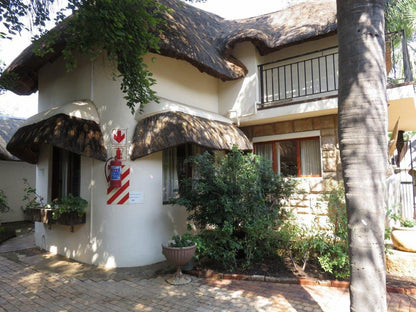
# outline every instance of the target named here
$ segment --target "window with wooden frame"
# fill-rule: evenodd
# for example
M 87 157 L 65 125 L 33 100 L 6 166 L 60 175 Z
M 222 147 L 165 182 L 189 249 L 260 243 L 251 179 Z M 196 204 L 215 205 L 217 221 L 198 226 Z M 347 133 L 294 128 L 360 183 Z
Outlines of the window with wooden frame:
M 317 177 L 321 176 L 321 164 L 320 141 L 319 137 L 310 137 L 306 138 L 302 138 L 254 143 L 254 149 L 255 153 L 271 161 L 273 165 L 273 170 L 278 173 L 284 176 L 311 177 Z
M 190 163 L 185 162 L 186 159 L 191 156 L 204 153 L 207 149 L 203 147 L 193 144 L 185 144 L 183 145 L 167 149 L 163 151 L 163 202 L 167 203 L 170 198 L 177 197 L 179 192 L 180 185 L 180 181 L 188 177 L 192 177 L 195 173 Z
M 80 196 L 81 167 L 81 162 L 80 155 L 71 152 L 66 150 L 55 147 L 53 147 L 52 168 L 52 182 L 51 193 L 52 199 L 61 198 L 69 195 L 70 193 L 74 196 Z

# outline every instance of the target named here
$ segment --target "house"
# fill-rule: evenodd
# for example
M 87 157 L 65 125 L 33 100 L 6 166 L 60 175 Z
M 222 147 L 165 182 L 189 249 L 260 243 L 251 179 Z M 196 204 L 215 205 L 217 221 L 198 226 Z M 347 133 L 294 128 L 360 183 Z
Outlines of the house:
M 0 170 L 2 178 L 0 181 L 0 189 L 4 192 L 10 210 L 5 213 L 0 214 L 0 222 L 2 223 L 22 221 L 25 219 L 22 208 L 22 199 L 24 195 L 24 184 L 23 179 L 26 179 L 31 185 L 35 185 L 35 166 L 31 164 L 22 161 L 8 152 L 6 148 L 7 144 L 15 132 L 23 123 L 25 119 L 16 118 L 5 116 L 0 116 Z
M 174 0 L 162 0 L 172 10 L 167 16 L 159 54 L 149 53 L 145 59 L 157 82 L 154 88 L 161 102 L 146 105 L 143 113 L 132 116 L 123 99 L 119 82 L 113 81 L 112 70 L 104 58 L 80 60 L 76 70 L 67 74 L 59 48 L 43 57 L 36 57 L 29 46 L 7 69 L 20 77 L 11 90 L 18 94 L 28 94 L 39 90 L 39 114 L 27 120 L 10 141 L 8 150 L 23 160 L 36 164 L 36 188 L 41 195 L 49 200 L 69 193 L 78 194 L 89 201 L 86 224 L 77 226 L 71 233 L 66 226 L 36 223 L 36 244 L 45 249 L 88 263 L 110 267 L 123 267 L 145 265 L 163 260 L 160 244 L 185 229 L 186 215 L 183 207 L 167 205 L 167 199 L 175 194 L 184 158 L 204 148 L 227 150 L 235 143 L 242 151 L 254 148 L 255 152 L 272 160 L 276 172 L 298 176 L 309 196 L 294 199 L 291 204 L 300 216 L 307 218 L 320 213 L 313 210 L 324 181 L 329 178 L 340 179 L 340 164 L 337 134 L 337 71 L 338 64 L 336 6 L 334 1 L 312 1 L 269 14 L 240 20 L 228 20 L 184 4 L 178 6 Z M 404 130 L 412 125 L 405 122 L 416 113 L 412 81 L 389 87 L 389 114 L 395 117 L 400 114 Z M 120 155 L 123 164 L 121 188 L 108 185 L 105 160 Z

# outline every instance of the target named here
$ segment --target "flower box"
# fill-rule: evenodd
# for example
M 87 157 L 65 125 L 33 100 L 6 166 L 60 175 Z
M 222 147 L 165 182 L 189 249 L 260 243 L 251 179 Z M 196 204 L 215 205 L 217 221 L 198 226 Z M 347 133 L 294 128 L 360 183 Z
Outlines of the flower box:
M 83 213 L 81 216 L 76 212 L 63 213 L 56 219 L 53 218 L 53 209 L 43 208 L 45 209 L 29 208 L 24 210 L 24 215 L 32 221 L 39 222 L 50 225 L 57 224 L 71 226 L 71 232 L 73 232 L 73 226 L 87 223 L 86 222 L 86 213 Z
M 50 224 L 53 220 L 52 215 L 52 210 L 50 209 L 27 208 L 26 208 L 24 211 L 24 215 L 30 220 L 36 222 L 41 222 L 46 224 Z

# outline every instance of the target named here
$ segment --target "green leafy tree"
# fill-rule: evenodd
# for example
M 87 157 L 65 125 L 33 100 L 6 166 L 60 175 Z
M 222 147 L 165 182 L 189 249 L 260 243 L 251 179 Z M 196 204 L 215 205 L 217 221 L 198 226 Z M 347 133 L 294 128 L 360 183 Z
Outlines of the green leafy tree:
M 50 15 L 50 8 L 54 1 L 55 0 L 6 0 L 0 2 L 0 20 L 6 31 L 7 32 L 0 32 L 1 38 L 6 38 L 11 39 L 12 36 L 24 30 L 30 30 L 35 28 L 43 30 L 47 21 L 49 21 Z
M 386 28 L 387 32 L 391 32 L 403 30 L 405 31 L 405 34 L 408 39 L 413 39 L 416 29 L 416 1 L 410 0 L 386 0 L 385 12 Z
M 114 66 L 114 78 L 121 77 L 121 88 L 127 105 L 133 114 L 137 107 L 142 110 L 144 104 L 158 100 L 152 88 L 155 82 L 143 59 L 144 55 L 150 51 L 158 52 L 160 27 L 163 23 L 162 13 L 168 9 L 157 1 L 147 0 L 94 0 L 70 0 L 67 7 L 58 14 L 59 27 L 39 36 L 35 42 L 35 53 L 40 56 L 53 51 L 54 44 L 64 39 L 64 49 L 62 53 L 66 63 L 67 70 L 73 70 L 77 65 L 77 55 L 89 56 L 92 60 L 103 52 Z M 24 28 L 21 17 L 26 14 L 26 10 L 29 6 L 22 1 L 2 4 L 1 18 L 7 21 L 6 25 L 10 35 Z M 33 1 L 38 7 L 34 6 L 35 25 L 42 27 L 49 18 L 48 4 L 53 3 L 53 0 Z M 62 13 L 66 10 L 70 10 L 73 14 L 68 18 Z M 3 88 L 7 88 L 7 84 L 13 82 L 8 79 L 3 80 Z

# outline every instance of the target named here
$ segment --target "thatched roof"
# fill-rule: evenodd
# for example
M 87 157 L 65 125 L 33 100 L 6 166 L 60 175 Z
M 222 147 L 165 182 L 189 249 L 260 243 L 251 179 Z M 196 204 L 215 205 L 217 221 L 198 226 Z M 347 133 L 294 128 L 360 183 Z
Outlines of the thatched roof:
M 238 20 L 226 20 L 214 14 L 198 9 L 178 0 L 159 0 L 172 10 L 165 15 L 167 23 L 161 36 L 160 54 L 167 56 L 188 61 L 201 71 L 223 80 L 231 80 L 244 77 L 247 72 L 246 66 L 232 56 L 232 48 L 237 42 L 250 41 L 254 43 L 261 54 L 266 54 L 284 47 L 308 40 L 316 39 L 336 32 L 336 10 L 335 1 L 308 1 L 286 9 L 257 17 Z M 21 53 L 6 70 L 20 75 L 15 85 L 9 88 L 17 94 L 25 95 L 35 92 L 38 87 L 37 75 L 40 68 L 58 57 L 63 47 L 63 41 L 57 43 L 55 51 L 41 58 L 34 55 L 31 46 Z
M 153 115 L 139 120 L 136 126 L 133 138 L 131 159 L 133 160 L 150 154 L 158 151 L 188 143 L 193 143 L 205 147 L 218 150 L 231 150 L 234 144 L 241 150 L 252 150 L 252 146 L 250 142 L 241 130 L 232 124 L 196 116 L 176 111 L 178 112 L 165 112 Z
M 97 116 L 95 107 L 93 103 L 88 101 L 76 101 L 45 112 L 42 112 L 28 119 L 15 133 L 7 145 L 7 150 L 14 155 L 27 162 L 34 164 L 38 162 L 40 150 L 42 144 L 49 144 L 85 156 L 94 158 L 105 161 L 107 157 L 107 152 L 105 147 L 102 133 L 99 125 L 97 122 Z
M 10 117 L 4 116 L 0 116 L 0 160 L 15 160 L 13 161 L 20 160 L 11 154 L 6 148 L 7 144 L 10 140 L 15 132 L 25 121 L 24 119 Z

